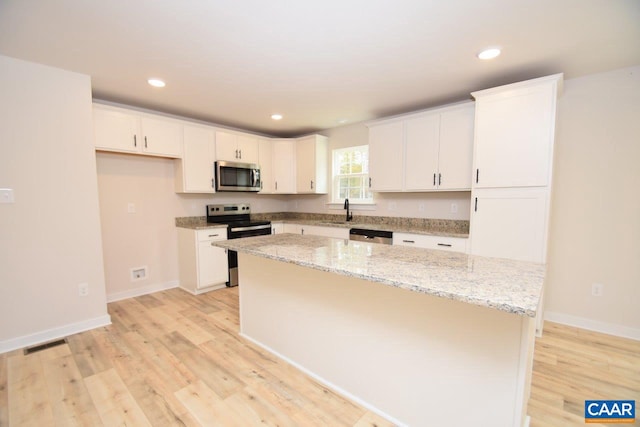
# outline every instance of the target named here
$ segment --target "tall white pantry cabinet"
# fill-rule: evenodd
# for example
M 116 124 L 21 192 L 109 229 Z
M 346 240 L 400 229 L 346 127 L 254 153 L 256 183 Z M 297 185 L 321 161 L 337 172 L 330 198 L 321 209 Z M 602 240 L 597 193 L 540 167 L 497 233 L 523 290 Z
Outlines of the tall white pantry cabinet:
M 470 232 L 470 254 L 546 263 L 546 255 L 556 116 L 556 101 L 562 85 L 562 74 L 558 74 L 472 93 L 476 101 Z

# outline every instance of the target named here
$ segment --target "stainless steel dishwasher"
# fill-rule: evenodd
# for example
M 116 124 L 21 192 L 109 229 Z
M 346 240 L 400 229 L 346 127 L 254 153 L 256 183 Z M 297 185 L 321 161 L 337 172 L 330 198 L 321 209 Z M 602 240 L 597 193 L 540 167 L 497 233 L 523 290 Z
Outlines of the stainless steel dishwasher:
M 350 240 L 386 244 L 391 245 L 393 237 L 393 232 L 389 231 L 377 230 L 364 229 L 358 228 L 351 228 L 349 234 Z

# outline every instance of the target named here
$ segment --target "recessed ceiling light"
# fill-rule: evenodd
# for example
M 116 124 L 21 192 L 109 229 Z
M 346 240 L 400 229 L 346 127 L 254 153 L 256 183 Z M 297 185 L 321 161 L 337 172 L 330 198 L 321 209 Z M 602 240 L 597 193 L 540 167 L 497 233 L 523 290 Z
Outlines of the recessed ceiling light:
M 165 82 L 159 79 L 151 78 L 152 79 L 148 79 L 148 83 L 152 86 L 161 88 L 166 86 Z
M 501 51 L 500 49 L 496 48 L 488 48 L 478 53 L 477 58 L 485 60 L 492 59 L 500 55 Z
M 274 114 L 270 117 L 274 120 L 280 120 L 284 117 L 280 114 Z

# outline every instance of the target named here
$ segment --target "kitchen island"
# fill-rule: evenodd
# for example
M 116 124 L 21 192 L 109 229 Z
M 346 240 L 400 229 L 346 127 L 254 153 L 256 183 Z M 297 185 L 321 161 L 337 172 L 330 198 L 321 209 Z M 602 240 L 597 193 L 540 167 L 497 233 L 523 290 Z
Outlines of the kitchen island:
M 374 244 L 322 237 L 284 234 L 216 242 L 216 246 L 238 251 L 240 291 L 240 334 L 295 365 L 330 387 L 400 425 L 520 426 L 526 424 L 526 405 L 529 389 L 537 309 L 541 295 L 545 269 L 544 265 L 440 251 Z

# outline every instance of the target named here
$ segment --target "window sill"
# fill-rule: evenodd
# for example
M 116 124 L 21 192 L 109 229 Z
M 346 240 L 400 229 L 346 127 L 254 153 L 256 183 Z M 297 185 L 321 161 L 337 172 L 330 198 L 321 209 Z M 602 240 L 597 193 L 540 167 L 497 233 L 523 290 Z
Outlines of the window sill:
M 350 210 L 355 211 L 372 211 L 376 210 L 376 203 L 370 202 L 350 202 L 349 206 Z M 344 202 L 331 202 L 326 204 L 327 208 L 331 210 L 344 210 Z

